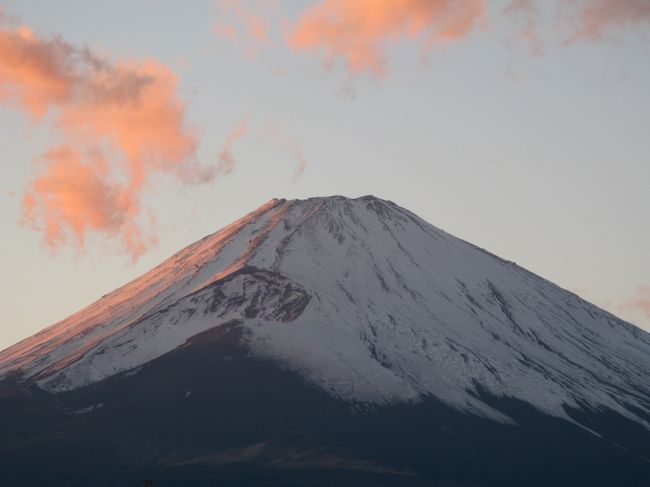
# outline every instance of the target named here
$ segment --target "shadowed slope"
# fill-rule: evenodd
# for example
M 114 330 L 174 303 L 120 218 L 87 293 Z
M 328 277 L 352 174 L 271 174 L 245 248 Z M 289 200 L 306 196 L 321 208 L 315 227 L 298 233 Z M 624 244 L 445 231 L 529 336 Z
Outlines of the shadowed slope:
M 555 485 L 613 485 L 642 486 L 650 473 L 650 465 L 642 457 L 649 454 L 650 434 L 614 412 L 579 411 L 583 421 L 611 431 L 602 439 L 564 420 L 547 416 L 522 401 L 504 400 L 485 394 L 481 398 L 517 421 L 517 426 L 504 424 L 456 410 L 430 397 L 417 404 L 378 406 L 338 401 L 273 363 L 250 357 L 241 323 L 230 322 L 219 328 L 202 333 L 180 348 L 145 365 L 137 374 L 122 374 L 84 388 L 54 395 L 36 390 L 0 396 L 0 413 L 5 420 L 0 427 L 0 466 L 3 472 L 3 485 L 140 485 L 145 478 L 157 479 L 157 485 L 367 485 L 432 486 Z

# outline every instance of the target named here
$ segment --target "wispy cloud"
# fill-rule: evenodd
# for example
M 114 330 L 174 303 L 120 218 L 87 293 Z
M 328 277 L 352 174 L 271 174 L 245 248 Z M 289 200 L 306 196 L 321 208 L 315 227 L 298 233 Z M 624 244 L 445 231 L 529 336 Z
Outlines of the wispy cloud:
M 296 164 L 296 167 L 294 171 L 294 178 L 299 178 L 306 171 L 309 162 L 303 151 L 301 145 L 292 137 L 287 134 L 276 123 L 269 122 L 266 126 L 266 135 L 277 144 L 289 152 Z
M 540 54 L 544 42 L 540 33 L 540 26 L 542 14 L 540 7 L 552 5 L 555 12 L 556 24 L 564 33 L 565 38 L 560 41 L 566 46 L 582 41 L 598 41 L 607 36 L 650 25 L 650 0 L 557 0 L 553 3 L 545 4 L 536 0 L 511 0 L 504 10 L 505 14 L 524 24 L 520 32 L 521 38 L 530 45 L 532 54 Z
M 540 14 L 538 4 L 533 0 L 511 0 L 502 12 L 506 15 L 514 17 L 515 21 L 520 23 L 520 27 L 518 33 L 518 38 L 528 44 L 531 54 L 537 56 L 543 55 L 543 42 L 540 35 L 538 23 Z
M 645 26 L 650 26 L 650 0 L 562 0 L 568 9 L 574 8 L 575 12 L 568 18 L 571 25 L 572 35 L 570 41 L 585 40 L 599 40 L 608 33 Z
M 220 16 L 213 26 L 213 32 L 217 37 L 227 39 L 240 45 L 249 56 L 255 55 L 260 49 L 269 44 L 271 24 L 270 15 L 277 7 L 277 2 L 273 0 L 217 0 L 217 5 Z
M 39 36 L 27 27 L 14 25 L 0 16 L 0 102 L 25 112 L 34 123 L 51 123 L 54 143 L 37 165 L 37 174 L 23 195 L 23 220 L 43 232 L 45 242 L 53 249 L 69 241 L 82 248 L 88 232 L 98 232 L 114 237 L 131 257 L 136 258 L 156 241 L 151 222 L 141 222 L 141 195 L 156 173 L 171 174 L 182 182 L 196 183 L 210 181 L 216 174 L 216 167 L 203 167 L 196 160 L 197 134 L 185 124 L 185 105 L 177 97 L 177 78 L 171 69 L 153 59 L 136 60 L 122 59 L 114 62 L 101 58 L 86 47 L 75 46 L 56 36 Z
M 218 156 L 217 173 L 224 175 L 230 174 L 233 170 L 236 162 L 232 150 L 232 145 L 239 139 L 246 135 L 248 128 L 247 117 L 238 124 L 238 125 L 234 127 L 228 135 L 224 144 L 224 147 Z
M 296 168 L 294 172 L 294 177 L 299 178 L 305 171 L 308 165 L 308 160 L 304 154 L 301 146 L 297 144 L 294 140 L 289 140 L 292 155 L 297 164 Z
M 650 286 L 638 286 L 633 296 L 619 307 L 621 311 L 630 311 L 640 313 L 646 318 L 650 319 Z

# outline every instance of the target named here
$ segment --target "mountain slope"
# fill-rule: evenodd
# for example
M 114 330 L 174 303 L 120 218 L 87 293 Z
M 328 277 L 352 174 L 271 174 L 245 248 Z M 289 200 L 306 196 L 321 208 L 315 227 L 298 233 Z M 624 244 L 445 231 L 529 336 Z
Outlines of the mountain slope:
M 399 410 L 408 419 L 412 407 L 454 417 L 457 425 L 483 417 L 480 428 L 523 431 L 532 416 L 539 425 L 551 420 L 556 432 L 571 427 L 592 438 L 578 443 L 607 439 L 600 454 L 611 457 L 612 442 L 629 451 L 634 473 L 650 454 L 643 444 L 650 428 L 650 335 L 524 269 L 443 232 L 391 202 L 369 196 L 356 199 L 336 197 L 301 200 L 273 200 L 238 221 L 184 249 L 154 269 L 69 318 L 0 353 L 0 375 L 10 396 L 37 392 L 64 402 L 80 396 L 79 415 L 93 417 L 111 414 L 111 408 L 93 410 L 110 395 L 107 391 L 141 381 L 146 374 L 155 382 L 151 369 L 182 355 L 175 367 L 183 370 L 190 356 L 182 351 L 197 347 L 212 334 L 237 328 L 237 346 L 229 353 L 236 357 L 243 350 L 249 359 L 281 371 L 318 392 L 321 403 L 341 404 L 344 410 L 360 407 L 372 417 L 380 411 Z M 405 482 L 416 481 L 399 469 L 385 475 L 397 475 Z M 370 465 L 367 458 L 346 459 L 356 465 Z M 232 366 L 226 355 L 220 365 L 227 372 Z M 472 439 L 477 444 L 489 449 L 484 439 Z M 394 468 L 370 462 L 381 471 Z M 322 461 L 323 450 L 310 450 Z M 595 456 L 587 456 L 585 461 L 598 463 Z M 263 402 L 270 391 L 259 396 Z
M 172 350 L 197 333 L 231 319 L 245 319 L 251 345 L 258 355 L 281 361 L 339 398 L 378 403 L 413 400 L 429 393 L 461 408 L 490 413 L 466 393 L 476 381 L 491 392 L 523 399 L 548 412 L 561 416 L 563 404 L 575 406 L 579 402 L 611 408 L 640 420 L 624 406 L 628 403 L 649 411 L 650 339 L 647 334 L 523 269 L 442 232 L 394 204 L 370 197 L 354 200 L 337 197 L 294 201 L 274 200 L 239 221 L 185 249 L 155 269 L 70 318 L 1 353 L 2 372 L 18 368 L 49 390 L 64 390 L 82 386 L 135 367 Z

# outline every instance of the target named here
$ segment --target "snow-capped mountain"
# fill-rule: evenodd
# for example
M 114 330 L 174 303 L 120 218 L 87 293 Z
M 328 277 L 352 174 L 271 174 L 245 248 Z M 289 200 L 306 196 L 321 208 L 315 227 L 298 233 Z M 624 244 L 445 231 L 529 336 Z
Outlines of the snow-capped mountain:
M 432 398 L 454 411 L 505 425 L 515 425 L 521 420 L 491 399 L 517 401 L 547 416 L 562 419 L 596 436 L 603 435 L 596 422 L 583 420 L 574 411 L 613 414 L 647 432 L 650 428 L 650 335 L 517 265 L 448 234 L 393 203 L 370 196 L 354 199 L 339 196 L 301 200 L 275 199 L 223 229 L 187 247 L 147 273 L 72 316 L 0 353 L 0 377 L 59 397 L 98 387 L 109 379 L 127 380 L 145 372 L 147 365 L 180 354 L 209 335 L 237 328 L 239 342 L 250 358 L 274 365 L 325 393 L 333 401 L 371 410 L 420 404 Z

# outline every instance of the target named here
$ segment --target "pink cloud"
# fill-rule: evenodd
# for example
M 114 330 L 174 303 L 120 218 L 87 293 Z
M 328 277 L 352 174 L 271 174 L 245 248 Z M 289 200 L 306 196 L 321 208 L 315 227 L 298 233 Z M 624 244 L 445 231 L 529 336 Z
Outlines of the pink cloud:
M 294 21 L 286 20 L 284 41 L 292 50 L 319 53 L 327 62 L 341 60 L 351 75 L 367 73 L 381 76 L 386 73 L 387 49 L 391 44 L 408 40 L 422 44 L 425 49 L 439 43 L 462 40 L 479 26 L 486 26 L 486 11 L 493 3 L 482 0 L 316 0 L 302 11 Z M 553 2 L 542 2 L 538 0 L 509 0 L 496 14 L 518 24 L 517 38 L 528 45 L 533 56 L 542 54 L 544 44 L 540 28 L 543 6 L 551 5 L 560 21 L 569 31 L 569 43 L 579 40 L 598 40 L 608 32 L 650 25 L 650 0 L 557 0 Z M 270 20 L 268 13 L 262 14 L 244 0 L 221 0 L 222 10 L 231 13 L 232 23 L 220 24 L 217 29 L 222 36 L 240 40 L 244 38 L 263 46 L 269 42 Z
M 135 193 L 113 176 L 110 165 L 101 152 L 83 155 L 70 146 L 65 145 L 49 150 L 42 159 L 46 166 L 46 171 L 32 181 L 30 189 L 23 195 L 23 217 L 37 228 L 42 223 L 45 241 L 52 249 L 67 241 L 69 234 L 78 247 L 83 247 L 86 235 L 94 231 L 100 231 L 121 239 L 123 245 L 132 256 L 136 257 L 143 253 L 155 239 L 151 236 L 145 237 L 139 225 L 134 223 L 134 219 L 140 211 L 139 199 Z
M 386 55 L 385 51 L 386 43 L 409 39 L 422 39 L 428 44 L 465 38 L 482 20 L 485 12 L 485 0 L 322 0 L 306 10 L 290 29 L 287 37 L 289 46 L 296 50 L 318 50 L 329 60 L 341 58 L 351 73 L 371 72 L 380 75 L 385 72 Z
M 151 184 L 153 175 L 159 173 L 169 174 L 183 182 L 198 183 L 212 180 L 216 174 L 216 167 L 203 167 L 196 161 L 197 135 L 185 123 L 185 107 L 177 95 L 177 78 L 171 69 L 153 59 L 137 60 L 123 59 L 113 63 L 98 57 L 87 48 L 76 47 L 57 37 L 41 37 L 28 28 L 10 25 L 0 17 L 0 102 L 25 112 L 36 122 L 53 120 L 53 134 L 57 142 L 43 157 L 38 172 L 23 195 L 23 221 L 43 232 L 45 243 L 53 249 L 69 241 L 82 248 L 88 233 L 95 232 L 116 238 L 131 257 L 137 258 L 156 241 L 142 229 L 140 201 L 144 190 Z

